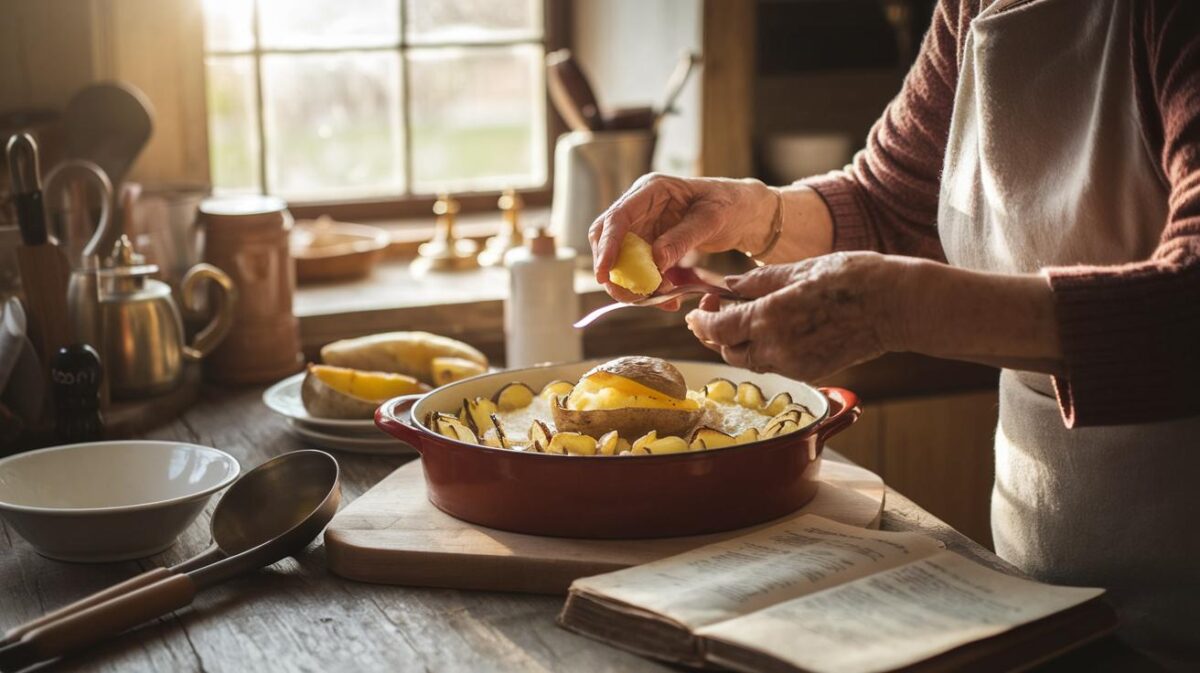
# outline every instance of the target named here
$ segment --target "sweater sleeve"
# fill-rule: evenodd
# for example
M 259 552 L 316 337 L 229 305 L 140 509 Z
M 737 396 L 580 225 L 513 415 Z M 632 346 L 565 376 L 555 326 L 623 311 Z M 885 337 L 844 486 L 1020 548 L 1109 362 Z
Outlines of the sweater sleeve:
M 1200 30 L 1200 3 L 1193 0 L 1148 0 L 1139 6 L 1140 15 L 1134 23 L 1134 66 L 1140 113 L 1149 147 L 1159 152 L 1161 172 L 1169 187 L 1168 218 L 1157 249 L 1148 260 L 1121 266 L 1047 268 L 1046 272 L 1055 297 L 1057 317 L 1066 373 L 1054 380 L 1060 405 L 1067 427 L 1150 422 L 1200 414 L 1200 253 Z
M 938 238 L 936 223 L 940 178 L 958 77 L 960 41 L 974 12 L 970 0 L 943 0 L 935 7 L 932 23 L 923 40 L 920 51 L 899 92 L 869 132 L 866 145 L 845 169 L 803 180 L 798 183 L 815 189 L 829 208 L 834 222 L 834 250 L 868 249 L 888 253 L 924 257 L 944 261 L 944 253 Z

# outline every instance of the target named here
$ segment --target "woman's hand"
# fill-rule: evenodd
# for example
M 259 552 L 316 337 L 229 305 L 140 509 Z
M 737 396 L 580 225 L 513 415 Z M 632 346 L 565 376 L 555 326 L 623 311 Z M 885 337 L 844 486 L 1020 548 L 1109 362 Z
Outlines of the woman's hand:
M 705 345 L 719 352 L 728 363 L 757 371 L 772 371 L 800 380 L 815 380 L 888 352 L 907 351 L 999 367 L 1054 374 L 1066 371 L 1055 316 L 1054 294 L 1042 275 L 989 273 L 953 267 L 928 260 L 863 252 L 829 254 L 792 264 L 766 266 L 726 279 L 732 291 L 750 300 L 723 307 L 717 297 L 709 294 L 686 318 L 689 328 Z
M 713 178 L 682 178 L 653 173 L 644 176 L 594 221 L 589 231 L 596 277 L 616 300 L 629 301 L 638 297 L 609 282 L 609 272 L 615 263 L 624 234 L 632 232 L 651 243 L 655 262 L 660 271 L 671 269 L 689 251 L 716 252 L 737 249 L 761 249 L 761 242 L 767 238 L 779 199 L 767 186 L 756 180 L 736 180 Z
M 800 380 L 814 380 L 895 349 L 904 331 L 896 311 L 895 293 L 905 269 L 916 262 L 908 258 L 887 256 L 866 252 L 828 254 L 793 264 L 765 266 L 726 280 L 733 291 L 750 300 L 722 308 L 714 295 L 706 296 L 699 307 L 686 316 L 689 329 L 707 346 L 719 352 L 728 363 L 760 372 L 773 371 Z

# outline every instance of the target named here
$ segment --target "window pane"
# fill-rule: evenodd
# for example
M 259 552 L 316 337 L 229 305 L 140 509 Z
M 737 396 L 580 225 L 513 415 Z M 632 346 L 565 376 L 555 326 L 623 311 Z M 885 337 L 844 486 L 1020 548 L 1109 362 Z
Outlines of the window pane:
M 264 48 L 362 47 L 396 45 L 399 41 L 399 0 L 260 0 L 260 36 Z
M 545 183 L 545 118 L 540 45 L 522 45 L 515 47 L 413 49 L 410 53 L 410 81 L 414 192 L 427 193 L 442 189 L 487 189 L 504 187 L 539 186 Z
M 268 188 L 273 194 L 299 196 L 307 199 L 348 198 L 400 193 L 403 188 L 399 55 L 395 51 L 376 52 L 345 52 L 332 54 L 272 55 L 263 56 L 264 118 L 266 134 Z
M 211 56 L 206 58 L 208 126 L 211 177 L 215 189 L 224 192 L 256 192 L 260 190 L 259 142 L 257 120 L 257 101 L 254 84 L 254 64 L 252 56 Z
M 206 48 L 210 51 L 219 50 L 232 50 L 245 51 L 253 48 L 252 18 L 253 4 L 250 0 L 204 0 L 203 7 Z
M 473 42 L 486 40 L 540 38 L 542 31 L 542 4 L 540 0 L 405 0 L 406 32 L 411 42 Z

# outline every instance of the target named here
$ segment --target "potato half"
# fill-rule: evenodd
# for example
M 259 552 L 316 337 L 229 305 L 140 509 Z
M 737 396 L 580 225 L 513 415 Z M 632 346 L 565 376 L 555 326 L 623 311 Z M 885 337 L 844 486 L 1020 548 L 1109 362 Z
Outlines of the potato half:
M 578 432 L 598 439 L 609 432 L 616 431 L 621 438 L 640 437 L 653 430 L 664 436 L 670 435 L 687 436 L 699 421 L 702 413 L 700 409 L 689 409 L 645 408 L 631 407 L 611 409 L 574 410 L 563 407 L 559 400 L 551 407 L 556 428 L 563 431 Z
M 481 352 L 465 343 L 446 337 L 425 332 L 411 331 L 383 333 L 332 342 L 321 349 L 321 358 L 326 364 L 363 370 L 397 373 L 411 376 L 428 383 L 433 383 L 433 358 L 458 358 L 473 362 L 487 370 L 488 360 Z
M 687 436 L 700 419 L 702 411 L 698 403 L 687 398 L 687 387 L 682 375 L 674 366 L 662 359 L 638 356 L 618 358 L 597 366 L 584 375 L 566 398 L 553 400 L 552 413 L 558 430 L 584 433 L 597 439 L 611 431 L 617 431 L 621 437 L 640 437 L 653 430 L 664 436 L 670 435 Z
M 429 387 L 411 377 L 402 375 L 358 370 L 320 365 L 309 365 L 301 387 L 301 400 L 306 410 L 313 416 L 338 419 L 371 419 L 380 403 L 393 397 L 427 391 Z

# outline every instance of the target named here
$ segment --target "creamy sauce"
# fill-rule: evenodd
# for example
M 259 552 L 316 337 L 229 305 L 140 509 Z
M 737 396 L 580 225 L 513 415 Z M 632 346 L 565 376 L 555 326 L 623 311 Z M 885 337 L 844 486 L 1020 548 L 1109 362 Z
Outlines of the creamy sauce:
M 527 407 L 510 411 L 499 411 L 495 414 L 506 437 L 513 446 L 524 448 L 529 444 L 529 429 L 535 420 L 539 420 L 546 424 L 552 434 L 556 429 L 554 423 L 549 400 L 538 394 Z
M 736 402 L 722 403 L 707 400 L 704 404 L 704 411 L 698 426 L 707 426 L 721 431 L 728 435 L 735 436 L 751 428 L 763 429 L 771 417 L 758 411 L 740 406 Z

